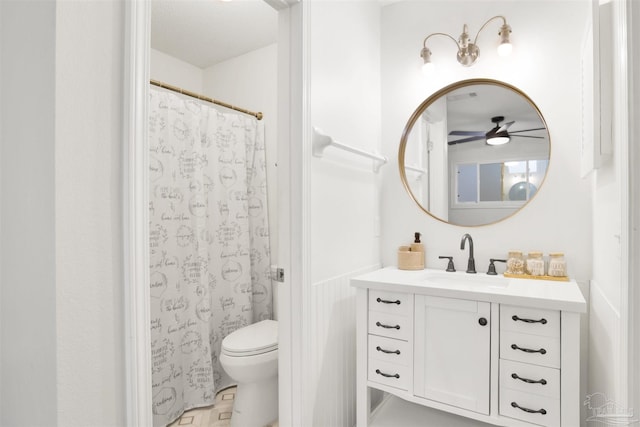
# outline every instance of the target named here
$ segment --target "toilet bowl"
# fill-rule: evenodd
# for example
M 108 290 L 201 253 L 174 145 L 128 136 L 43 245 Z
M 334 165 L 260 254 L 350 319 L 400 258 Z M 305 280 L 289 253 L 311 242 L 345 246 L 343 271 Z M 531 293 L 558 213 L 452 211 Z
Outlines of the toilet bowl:
M 262 427 L 278 419 L 278 334 L 277 321 L 271 320 L 264 320 L 234 331 L 223 339 L 220 360 L 221 365 L 229 377 L 237 383 L 237 387 L 231 423 L 231 427 Z

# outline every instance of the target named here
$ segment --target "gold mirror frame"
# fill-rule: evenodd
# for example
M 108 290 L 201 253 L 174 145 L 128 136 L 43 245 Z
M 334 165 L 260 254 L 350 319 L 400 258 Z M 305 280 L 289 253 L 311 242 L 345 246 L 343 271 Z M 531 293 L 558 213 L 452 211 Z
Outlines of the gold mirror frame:
M 546 130 L 548 139 L 549 165 L 551 160 L 551 136 L 546 122 L 540 110 L 530 97 L 521 90 L 514 86 L 497 80 L 489 79 L 479 78 L 459 81 L 449 85 L 437 91 L 420 104 L 410 117 L 402 133 L 399 149 L 398 160 L 398 164 L 401 180 L 405 189 L 411 198 L 418 206 L 422 211 L 438 221 L 448 224 L 464 227 L 477 227 L 495 224 L 505 220 L 513 216 L 519 212 L 533 200 L 543 186 L 548 174 L 548 167 L 538 189 L 533 196 L 517 209 L 511 213 L 495 221 L 480 224 L 470 225 L 465 225 L 453 223 L 445 220 L 433 214 L 425 208 L 412 191 L 408 182 L 405 169 L 405 155 L 406 147 L 409 135 L 415 124 L 425 111 L 434 103 L 447 94 L 461 88 L 476 85 L 490 85 L 500 87 L 509 90 L 525 99 L 530 106 L 534 109 L 540 119 Z

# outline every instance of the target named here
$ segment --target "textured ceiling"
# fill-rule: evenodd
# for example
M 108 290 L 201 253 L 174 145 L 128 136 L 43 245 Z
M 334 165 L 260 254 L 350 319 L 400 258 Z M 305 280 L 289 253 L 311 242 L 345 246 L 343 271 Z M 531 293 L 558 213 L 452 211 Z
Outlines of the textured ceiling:
M 276 42 L 277 38 L 277 12 L 262 0 L 236 0 L 232 1 L 210 0 L 153 0 L 151 22 L 151 47 L 203 69 L 222 61 L 241 55 Z

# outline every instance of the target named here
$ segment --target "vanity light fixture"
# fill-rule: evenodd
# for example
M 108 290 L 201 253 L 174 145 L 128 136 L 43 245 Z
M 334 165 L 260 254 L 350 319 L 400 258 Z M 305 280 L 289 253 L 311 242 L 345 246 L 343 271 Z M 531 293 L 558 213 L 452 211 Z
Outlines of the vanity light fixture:
M 433 64 L 431 60 L 431 52 L 426 44 L 427 40 L 431 37 L 437 35 L 446 36 L 455 42 L 458 49 L 457 56 L 458 62 L 464 66 L 470 66 L 474 64 L 480 53 L 480 49 L 477 45 L 477 40 L 480 33 L 487 25 L 490 22 L 496 19 L 502 19 L 503 23 L 499 30 L 500 43 L 498 47 L 498 55 L 503 56 L 510 54 L 512 47 L 510 40 L 511 27 L 507 23 L 505 17 L 499 15 L 491 18 L 484 23 L 476 35 L 472 42 L 469 36 L 467 23 L 463 25 L 463 31 L 458 40 L 445 33 L 433 33 L 427 36 L 424 40 L 422 49 L 420 55 L 423 59 L 423 72 L 428 72 L 433 68 Z

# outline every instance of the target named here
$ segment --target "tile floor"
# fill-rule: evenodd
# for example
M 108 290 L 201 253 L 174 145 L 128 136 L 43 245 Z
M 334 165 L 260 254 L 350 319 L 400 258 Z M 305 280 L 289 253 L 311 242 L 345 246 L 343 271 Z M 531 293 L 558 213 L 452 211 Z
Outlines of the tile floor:
M 184 426 L 199 427 L 230 427 L 233 405 L 236 393 L 236 387 L 230 387 L 217 393 L 214 405 L 207 407 L 195 409 L 186 412 L 177 420 L 167 427 L 180 427 Z M 278 422 L 276 421 L 265 427 L 278 427 Z
M 199 408 L 187 411 L 177 420 L 167 427 L 180 427 L 184 426 L 197 427 L 229 427 L 232 414 L 234 398 L 235 398 L 236 387 L 230 387 L 219 392 L 216 396 L 215 402 L 213 406 Z

